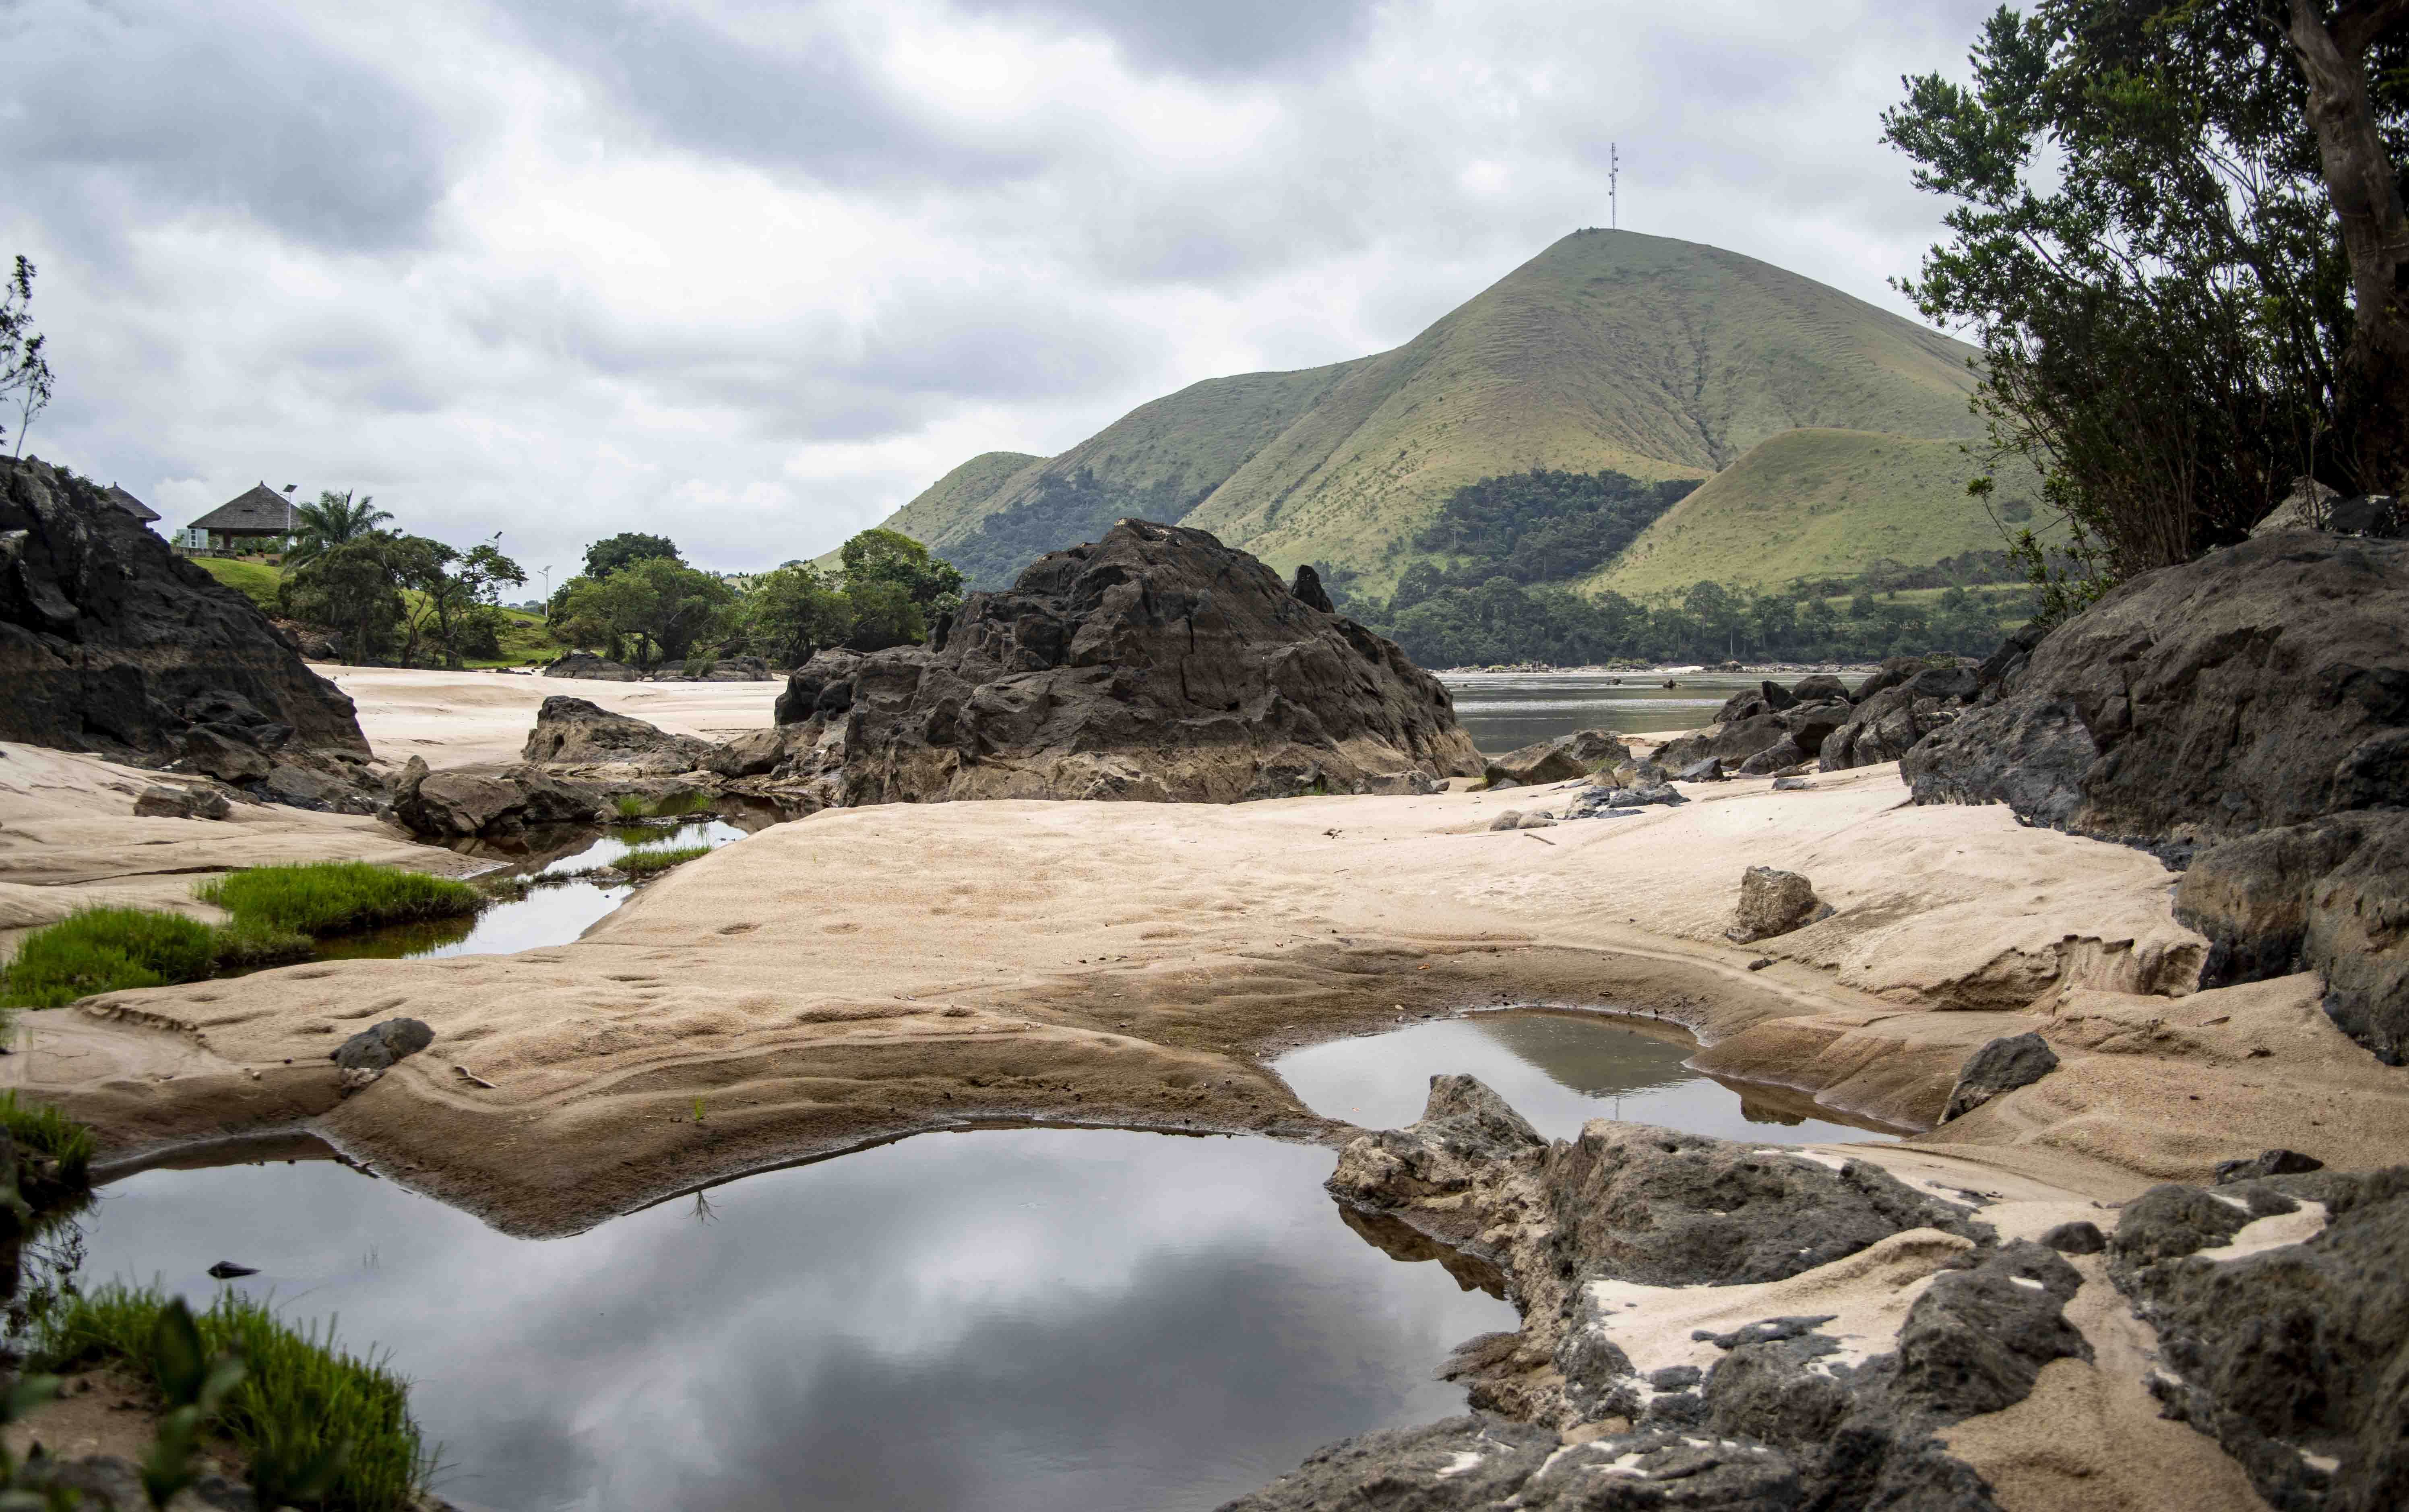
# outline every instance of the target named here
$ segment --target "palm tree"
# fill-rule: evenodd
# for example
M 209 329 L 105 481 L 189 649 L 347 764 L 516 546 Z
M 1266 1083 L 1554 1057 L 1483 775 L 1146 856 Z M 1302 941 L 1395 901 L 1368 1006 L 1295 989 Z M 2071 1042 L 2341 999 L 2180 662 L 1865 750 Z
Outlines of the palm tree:
M 352 489 L 339 493 L 323 490 L 317 503 L 296 505 L 293 511 L 295 528 L 284 557 L 287 567 L 299 567 L 336 548 L 363 538 L 394 518 L 389 512 L 372 508 L 372 497 L 363 496 L 354 502 Z

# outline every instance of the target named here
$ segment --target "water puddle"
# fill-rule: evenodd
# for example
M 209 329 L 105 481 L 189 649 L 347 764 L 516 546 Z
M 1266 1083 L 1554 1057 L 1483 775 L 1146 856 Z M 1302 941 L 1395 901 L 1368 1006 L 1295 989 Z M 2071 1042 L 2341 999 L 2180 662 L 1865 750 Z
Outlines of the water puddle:
M 869 1507 L 1004 1512 L 1206 1509 L 1269 1481 L 1332 1439 L 1460 1413 L 1464 1394 L 1431 1373 L 1464 1337 L 1515 1325 L 1513 1309 L 1434 1263 L 1401 1263 L 1347 1226 L 1320 1188 L 1332 1153 L 1264 1140 L 1034 1129 L 926 1135 L 818 1163 L 760 1174 L 554 1241 L 511 1239 L 466 1215 L 328 1160 L 147 1171 L 108 1186 L 84 1219 L 85 1280 L 154 1277 L 199 1303 L 217 1289 L 205 1270 L 224 1259 L 261 1268 L 236 1285 L 301 1321 L 339 1315 L 345 1341 L 383 1347 L 413 1384 L 413 1409 L 451 1468 L 438 1488 L 464 1507 L 536 1509 Z
M 320 941 L 312 956 L 317 959 L 397 958 L 511 953 L 571 942 L 620 905 L 634 889 L 627 880 L 586 880 L 574 874 L 616 867 L 630 850 L 707 845 L 714 848 L 745 838 L 748 828 L 712 816 L 669 825 L 630 825 L 580 837 L 574 847 L 520 861 L 514 870 L 537 883 L 524 897 L 490 904 L 473 916 L 411 924 Z
M 1693 671 L 1609 673 L 1593 671 L 1530 673 L 1452 673 L 1440 678 L 1450 694 L 1456 718 L 1479 750 L 1496 755 L 1581 729 L 1599 728 L 1624 733 L 1686 728 L 1703 725 L 1734 691 L 1754 687 L 1767 674 L 1788 685 L 1802 673 L 1746 674 Z
M 1269 1063 L 1312 1111 L 1370 1128 L 1400 1128 L 1421 1117 L 1433 1074 L 1471 1073 L 1495 1090 L 1545 1137 L 1571 1139 L 1588 1119 L 1603 1117 L 1654 1124 L 1736 1141 L 1810 1143 L 1861 1141 L 1896 1133 L 1878 1125 L 1857 1125 L 1786 1089 L 1724 1083 L 1681 1064 L 1696 1051 L 1695 1040 L 1678 1028 L 1584 1012 L 1526 1008 L 1485 1011 L 1294 1050 Z

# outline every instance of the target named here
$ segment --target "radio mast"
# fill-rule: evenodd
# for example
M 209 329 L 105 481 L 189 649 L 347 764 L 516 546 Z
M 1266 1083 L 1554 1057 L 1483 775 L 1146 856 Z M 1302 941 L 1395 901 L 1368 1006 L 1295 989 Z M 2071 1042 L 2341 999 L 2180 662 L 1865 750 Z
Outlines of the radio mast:
M 1609 184 L 1610 229 L 1619 227 L 1619 144 L 1609 142 Z

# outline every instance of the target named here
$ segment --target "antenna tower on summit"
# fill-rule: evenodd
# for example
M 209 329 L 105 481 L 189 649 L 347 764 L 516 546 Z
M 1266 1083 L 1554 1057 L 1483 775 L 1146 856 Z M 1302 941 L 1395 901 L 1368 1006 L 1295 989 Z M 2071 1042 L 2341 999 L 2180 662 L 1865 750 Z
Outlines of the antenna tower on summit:
M 1610 229 L 1619 229 L 1619 144 L 1609 142 L 1609 186 Z

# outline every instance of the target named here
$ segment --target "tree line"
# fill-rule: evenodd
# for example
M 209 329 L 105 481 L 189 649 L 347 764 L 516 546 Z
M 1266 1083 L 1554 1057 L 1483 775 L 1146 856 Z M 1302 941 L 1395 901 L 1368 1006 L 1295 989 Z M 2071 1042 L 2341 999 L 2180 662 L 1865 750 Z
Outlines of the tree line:
M 341 634 L 346 657 L 355 661 L 438 662 L 448 667 L 500 655 L 500 637 L 512 622 L 498 602 L 502 589 L 525 583 L 525 571 L 499 549 L 499 535 L 463 550 L 433 539 L 389 529 L 395 516 L 373 506 L 373 497 L 324 490 L 317 501 L 294 506 L 295 529 L 286 541 L 277 603 L 283 616 Z

